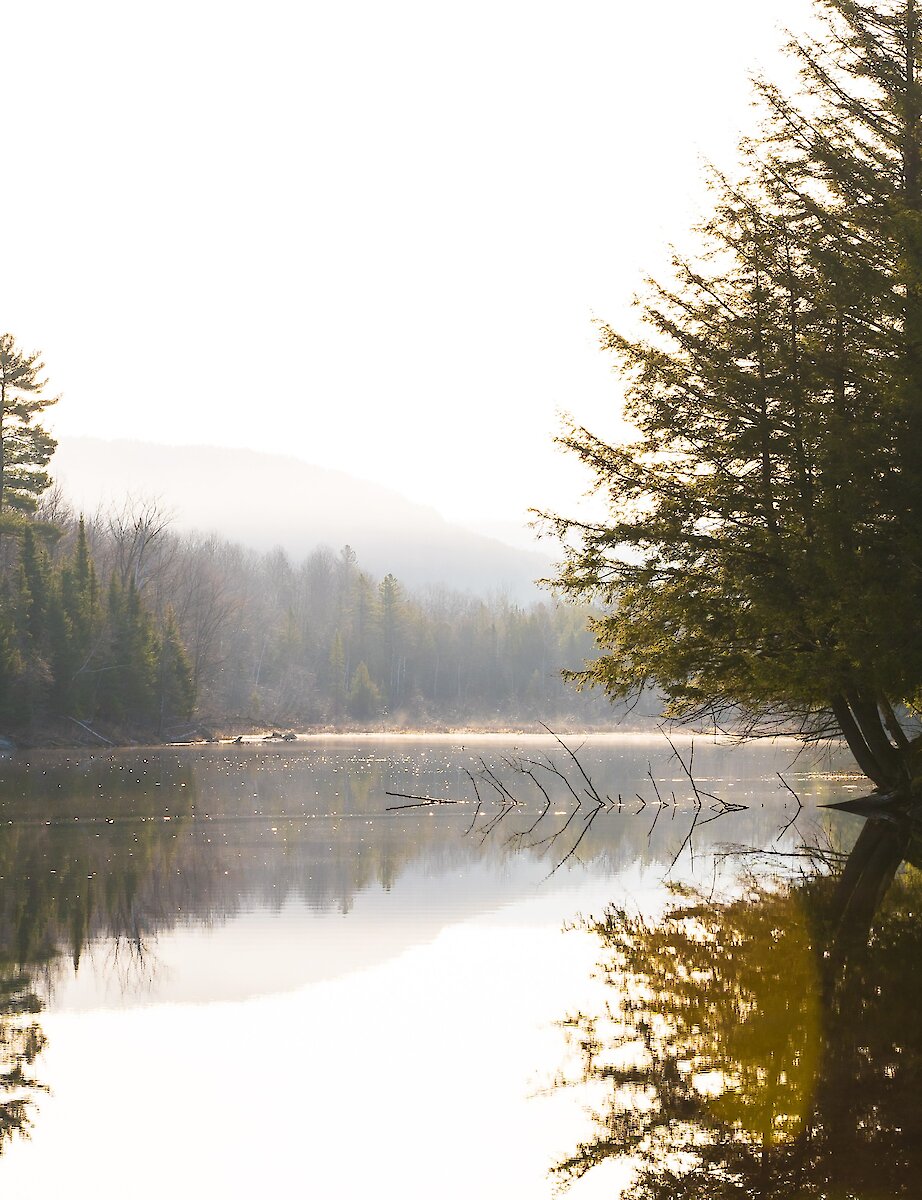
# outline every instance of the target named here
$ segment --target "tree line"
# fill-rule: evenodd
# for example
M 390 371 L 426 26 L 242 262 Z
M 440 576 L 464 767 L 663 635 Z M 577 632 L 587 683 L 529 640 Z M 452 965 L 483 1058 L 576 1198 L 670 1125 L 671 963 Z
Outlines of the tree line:
M 86 520 L 71 511 L 47 471 L 56 445 L 40 419 L 57 398 L 47 395 L 40 355 L 23 351 L 9 333 L 0 336 L 0 719 L 10 728 L 33 728 L 62 720 L 88 729 L 96 720 L 122 731 L 176 737 L 197 721 L 338 726 L 379 721 L 419 725 L 547 720 L 606 721 L 609 705 L 597 698 L 574 696 L 561 681 L 561 668 L 578 666 L 592 650 L 585 608 L 551 601 L 524 609 L 501 598 L 485 600 L 438 590 L 410 596 L 392 573 L 379 580 L 362 570 L 352 549 L 318 549 L 301 563 L 292 563 L 282 550 L 260 556 L 219 538 L 173 532 L 169 513 L 156 500 L 136 499 Z
M 411 595 L 391 573 L 378 580 L 362 569 L 353 550 L 318 548 L 302 562 L 292 562 L 281 549 L 261 555 L 216 537 L 175 533 L 163 508 L 155 501 L 127 501 L 120 509 L 86 519 L 72 515 L 55 491 L 45 495 L 34 517 L 0 539 L 0 712 L 6 725 L 34 726 L 58 721 L 180 737 L 191 725 L 341 726 L 379 722 L 413 726 L 551 720 L 601 724 L 612 718 L 607 698 L 574 693 L 561 677 L 561 668 L 579 666 L 593 650 L 584 607 L 550 600 L 523 608 L 501 597 L 485 599 L 435 589 Z

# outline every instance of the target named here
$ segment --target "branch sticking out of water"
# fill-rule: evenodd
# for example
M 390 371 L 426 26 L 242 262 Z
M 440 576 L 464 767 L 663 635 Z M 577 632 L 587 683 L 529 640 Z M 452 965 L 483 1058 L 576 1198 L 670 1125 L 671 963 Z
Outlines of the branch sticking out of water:
M 443 805 L 453 805 L 463 803 L 464 801 L 435 797 L 422 796 L 386 791 L 385 795 L 389 797 L 414 801 L 413 803 L 389 806 L 384 810 L 389 812 Z
M 579 755 L 582 745 L 574 749 L 545 724 L 544 728 L 567 755 L 562 765 L 544 751 L 532 758 L 511 756 L 498 760 L 514 778 L 510 785 L 480 756 L 478 769 L 465 771 L 477 803 L 463 836 L 476 835 L 482 845 L 513 812 L 524 808 L 528 799 L 514 781 L 518 777 L 540 797 L 540 810 L 527 826 L 510 832 L 504 844 L 530 850 L 553 847 L 574 827 L 575 831 L 562 844 L 573 842 L 545 878 L 549 878 L 575 856 L 600 813 L 623 813 L 626 803 L 620 792 L 615 800 L 600 792 Z M 693 834 L 704 825 L 730 813 L 746 810 L 747 805 L 731 803 L 699 787 L 693 773 L 694 741 L 687 764 L 670 738 L 664 733 L 665 739 L 691 785 L 694 809 L 693 820 L 670 864 L 667 875 L 671 872 L 686 849 L 690 850 L 694 862 Z M 648 763 L 647 775 L 655 800 L 636 793 L 639 804 L 635 816 L 651 805 L 656 811 L 647 837 L 650 843 L 664 808 L 672 808 L 672 819 L 681 808 L 673 790 L 670 801 L 665 799 Z M 388 812 L 466 803 L 470 801 L 387 791 L 388 796 L 410 802 L 387 807 Z M 565 820 L 542 836 L 549 823 L 555 790 L 569 795 L 565 810 L 553 813 Z M 701 820 L 706 808 L 712 814 Z M 494 803 L 488 801 L 492 792 Z
M 794 798 L 797 803 L 797 809 L 794 815 L 791 819 L 780 831 L 775 840 L 776 843 L 780 841 L 788 831 L 796 822 L 803 808 L 803 804 L 798 795 L 790 786 L 783 777 L 780 772 L 776 772 L 778 778 L 783 786 Z

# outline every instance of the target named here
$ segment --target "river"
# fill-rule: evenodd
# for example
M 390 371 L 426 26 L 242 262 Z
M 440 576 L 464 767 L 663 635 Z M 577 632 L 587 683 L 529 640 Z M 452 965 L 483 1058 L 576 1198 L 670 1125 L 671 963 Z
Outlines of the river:
M 579 923 L 617 904 L 631 920 L 658 921 L 682 884 L 724 898 L 802 868 L 801 846 L 818 847 L 834 862 L 855 843 L 861 821 L 818 805 L 861 794 L 862 782 L 839 771 L 842 761 L 782 742 L 743 747 L 684 737 L 672 748 L 662 736 L 622 735 L 556 740 L 550 737 L 311 738 L 289 743 L 99 752 L 15 753 L 0 759 L 0 904 L 4 1049 L 23 1074 L 7 1081 L 0 1182 L 7 1194 L 49 1196 L 75 1190 L 98 1197 L 250 1196 L 549 1198 L 563 1178 L 556 1167 L 591 1137 L 603 1082 L 586 1075 L 559 1087 L 574 1059 L 566 1037 L 605 995 L 598 930 Z M 572 1174 L 574 1197 L 615 1196 L 637 1173 L 636 1147 Z

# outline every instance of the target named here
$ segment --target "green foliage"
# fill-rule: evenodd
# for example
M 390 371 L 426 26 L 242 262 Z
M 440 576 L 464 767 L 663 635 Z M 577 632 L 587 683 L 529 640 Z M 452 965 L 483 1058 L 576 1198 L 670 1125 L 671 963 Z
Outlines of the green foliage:
M 341 717 L 345 710 L 346 690 L 346 662 L 342 635 L 337 628 L 333 638 L 329 654 L 329 678 L 334 715 Z
M 167 612 L 159 652 L 159 669 L 160 733 L 164 732 L 168 723 L 176 720 L 187 721 L 191 718 L 195 705 L 196 693 L 191 666 L 188 655 L 182 643 L 173 610 L 169 608 Z
M 801 108 L 764 82 L 758 86 L 767 119 L 761 135 L 747 146 L 741 182 L 715 177 L 715 215 L 700 230 L 704 245 L 697 259 L 676 258 L 673 281 L 652 287 L 642 310 L 651 335 L 639 341 L 603 327 L 601 338 L 626 380 L 626 413 L 636 439 L 615 447 L 575 425 L 560 440 L 590 468 L 609 505 L 609 520 L 594 526 L 551 518 L 559 531 L 583 533 L 559 581 L 569 595 L 605 601 L 613 610 L 594 624 L 603 655 L 575 677 L 626 697 L 652 683 L 665 690 L 672 716 L 696 719 L 746 711 L 758 722 L 779 719 L 814 733 L 839 726 L 864 770 L 880 785 L 901 786 L 907 779 L 906 741 L 893 712 L 922 693 L 922 400 L 922 181 L 919 174 L 922 50 L 914 0 L 875 4 L 820 0 L 827 36 L 792 48 L 804 71 Z
M 78 527 L 76 542 L 70 559 L 64 563 L 59 575 L 59 585 L 52 617 L 51 651 L 54 681 L 54 698 L 58 712 L 90 714 L 95 704 L 96 676 L 92 669 L 93 659 L 102 634 L 102 616 L 99 606 L 98 585 L 94 566 L 90 557 L 84 521 L 81 515 Z
M 117 522 L 62 522 L 58 538 L 48 538 L 41 525 L 17 514 L 14 537 L 0 539 L 0 719 L 19 727 L 51 720 L 86 723 L 96 718 L 116 724 L 116 734 L 138 737 L 185 736 L 196 709 L 208 722 L 245 718 L 288 725 L 371 720 L 386 711 L 391 722 L 410 723 L 542 720 L 586 711 L 596 723 L 609 720 L 608 705 L 596 698 L 576 698 L 559 676 L 561 664 L 578 665 L 592 649 L 585 608 L 549 602 L 525 610 L 500 599 L 489 602 L 454 595 L 410 596 L 392 574 L 379 582 L 360 569 L 354 554 L 319 551 L 297 566 L 278 551 L 259 560 L 230 545 L 176 538 L 162 530 L 147 539 L 142 571 L 137 554 L 124 552 L 138 525 L 127 506 Z
M 348 710 L 351 716 L 360 721 L 370 721 L 380 713 L 382 700 L 380 690 L 371 678 L 365 662 L 360 662 L 357 667 L 352 677 L 348 700 Z
M 41 377 L 44 366 L 37 353 L 27 354 L 19 350 L 12 335 L 7 333 L 0 335 L 0 514 L 9 509 L 27 513 L 34 512 L 38 499 L 50 484 L 50 478 L 45 470 L 54 452 L 57 443 L 37 421 L 42 412 L 57 401 L 57 397 L 44 396 L 45 381 Z
M 132 579 L 124 590 L 114 575 L 110 584 L 108 607 L 111 641 L 109 679 L 105 695 L 103 712 L 114 717 L 150 723 L 158 718 L 158 644 L 150 616 L 143 606 L 139 592 Z

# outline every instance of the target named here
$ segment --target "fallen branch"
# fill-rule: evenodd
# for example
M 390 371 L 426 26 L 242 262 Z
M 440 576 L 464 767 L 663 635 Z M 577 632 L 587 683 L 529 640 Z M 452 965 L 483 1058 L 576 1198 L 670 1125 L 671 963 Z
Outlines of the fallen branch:
M 66 718 L 71 721 L 102 742 L 110 746 L 115 746 L 115 743 L 97 732 L 83 722 L 73 717 Z
M 390 791 L 386 791 L 385 795 L 394 798 L 410 800 L 416 802 L 408 804 L 391 806 L 386 807 L 385 811 L 389 812 L 442 805 L 454 805 L 467 802 L 462 800 L 454 800 L 443 798 L 413 795 Z

